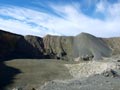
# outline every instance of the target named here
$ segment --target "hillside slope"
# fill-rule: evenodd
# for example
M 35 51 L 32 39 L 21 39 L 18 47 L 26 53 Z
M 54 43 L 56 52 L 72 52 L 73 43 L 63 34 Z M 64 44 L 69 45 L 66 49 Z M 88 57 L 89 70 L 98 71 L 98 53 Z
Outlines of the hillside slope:
M 77 35 L 74 40 L 74 53 L 75 57 L 80 57 L 85 58 L 90 57 L 94 59 L 95 60 L 102 59 L 102 57 L 106 57 L 110 56 L 111 52 L 111 50 L 107 44 L 105 43 L 107 42 L 105 42 L 101 39 L 89 34 L 85 33 L 80 33 L 82 34 Z
M 113 38 L 105 38 L 104 40 L 109 46 L 112 50 L 112 53 L 113 55 L 120 54 L 120 37 L 115 37 Z
M 86 33 L 82 33 L 74 37 L 70 36 L 56 36 L 48 35 L 42 38 L 41 37 L 33 36 L 29 35 L 25 36 L 15 34 L 0 30 L 0 57 L 1 61 L 3 58 L 36 58 L 43 59 L 41 58 L 50 59 L 59 59 L 68 60 L 72 60 L 75 58 L 79 58 L 79 57 L 83 59 L 102 59 L 102 57 L 106 57 L 111 55 L 112 54 L 119 54 L 120 52 L 120 42 L 119 44 L 120 38 L 99 38 L 92 35 Z

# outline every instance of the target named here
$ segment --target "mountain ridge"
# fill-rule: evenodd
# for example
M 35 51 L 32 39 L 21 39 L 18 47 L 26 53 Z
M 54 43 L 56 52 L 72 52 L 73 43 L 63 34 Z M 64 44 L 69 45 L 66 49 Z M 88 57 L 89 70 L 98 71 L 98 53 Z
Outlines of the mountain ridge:
M 99 38 L 87 33 L 83 33 L 79 34 L 76 36 L 62 36 L 50 35 L 46 35 L 44 38 L 32 35 L 28 35 L 24 36 L 12 33 L 6 31 L 0 30 L 0 54 L 1 52 L 0 57 L 1 61 L 4 58 L 36 58 L 43 59 L 41 58 L 50 59 L 59 59 L 68 60 L 72 60 L 75 58 L 80 57 L 84 58 L 94 56 L 93 57 L 99 56 L 97 55 L 99 54 L 101 55 L 97 58 L 94 59 L 100 59 L 103 57 L 109 56 L 111 55 L 106 55 L 105 56 L 106 52 L 111 54 L 112 53 L 118 54 L 119 53 L 115 53 L 117 48 L 117 52 L 120 52 L 120 50 L 117 45 L 120 44 L 117 41 L 118 40 L 119 42 L 120 38 L 112 38 Z M 99 48 L 100 48 L 95 51 L 94 47 Z M 114 45 L 113 46 L 113 42 L 119 44 Z M 86 53 L 80 53 L 85 50 Z M 89 52 L 91 53 L 90 56 L 86 54 L 89 54 L 88 53 Z M 87 44 L 90 46 L 83 46 Z M 105 48 L 106 50 L 104 54 L 104 52 Z M 6 38 L 8 37 L 9 39 Z M 78 52 L 76 51 L 79 50 Z M 99 53 L 97 54 L 95 53 Z M 84 48 L 81 48 L 82 47 Z M 85 56 L 86 55 L 88 56 Z

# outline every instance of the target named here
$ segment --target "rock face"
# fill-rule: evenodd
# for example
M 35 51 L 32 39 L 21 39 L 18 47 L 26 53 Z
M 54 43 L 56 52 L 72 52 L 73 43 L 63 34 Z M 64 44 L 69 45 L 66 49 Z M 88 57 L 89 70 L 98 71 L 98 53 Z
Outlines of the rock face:
M 116 38 L 105 38 L 104 40 L 109 46 L 112 50 L 112 54 L 115 55 L 120 53 L 120 38 L 118 37 L 114 37 Z
M 19 38 L 23 37 L 21 36 L 16 34 L 8 33 L 10 32 L 1 31 L 0 29 L 0 59 L 3 58 L 7 58 L 12 57 L 12 55 L 16 47 L 17 43 L 17 42 L 19 39 Z
M 24 36 L 26 37 L 19 35 L 3 31 L 0 31 L 0 58 L 1 60 L 4 59 L 20 58 L 45 58 L 44 55 L 44 48 L 43 39 L 39 37 L 33 36 Z
M 70 60 L 73 56 L 72 57 L 73 53 L 73 37 L 58 36 L 54 36 L 48 35 L 47 36 L 43 38 L 45 51 L 47 55 L 49 55 L 50 58 L 54 58 L 61 59 Z
M 17 57 L 28 58 L 44 58 L 44 47 L 42 38 L 33 36 L 28 35 L 30 36 L 21 37 L 18 41 L 16 47 L 16 51 L 19 56 Z
M 23 36 L 15 34 L 14 34 L 7 32 L 1 30 L 0 33 L 0 59 L 6 58 L 10 59 L 8 58 L 37 58 L 42 59 L 40 58 L 51 59 L 60 59 L 69 60 L 71 59 L 73 54 L 72 53 L 73 47 L 72 49 L 73 43 L 73 37 L 57 36 L 53 36 L 47 35 L 47 36 L 43 38 L 35 36 L 27 35 L 28 36 Z
M 48 35 L 42 38 L 40 37 L 28 35 L 27 36 L 23 36 L 15 34 L 14 34 L 0 30 L 0 59 L 5 58 L 38 58 L 55 59 L 72 60 L 75 58 L 79 58 L 85 60 L 98 59 L 102 59 L 102 57 L 106 57 L 111 55 L 111 52 L 114 53 L 115 53 L 117 49 L 117 53 L 120 52 L 119 48 L 120 44 L 115 38 L 106 39 L 98 38 L 89 34 L 85 33 L 82 33 L 74 37 L 70 36 L 54 36 Z M 116 43 L 115 45 L 112 43 Z M 111 50 L 112 48 L 112 51 Z

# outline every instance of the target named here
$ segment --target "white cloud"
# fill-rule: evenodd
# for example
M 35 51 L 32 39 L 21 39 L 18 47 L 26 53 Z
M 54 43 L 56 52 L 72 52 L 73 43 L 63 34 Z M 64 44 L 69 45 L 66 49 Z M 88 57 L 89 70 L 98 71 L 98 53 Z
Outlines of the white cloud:
M 3 23 L 0 23 L 0 26 L 1 29 L 6 30 L 19 34 L 26 35 L 31 34 L 29 35 L 34 35 L 39 36 L 39 34 L 42 35 L 46 34 L 45 33 L 39 30 L 41 29 L 38 27 L 33 27 L 30 25 L 24 22 L 23 22 L 16 20 L 8 20 L 0 19 L 0 22 L 1 22 Z
M 116 3 L 114 4 L 109 6 L 108 10 L 109 12 L 109 16 L 114 20 L 120 20 L 120 3 Z
M 43 36 L 47 34 L 60 35 L 60 33 L 58 33 L 51 28 L 47 28 L 47 26 L 50 26 L 46 24 L 52 23 L 52 18 L 50 18 L 50 16 L 44 13 L 43 13 L 36 11 L 24 8 L 13 7 L 5 8 L 6 7 L 0 9 L 0 14 L 3 15 L 9 16 L 15 19 L 7 19 L 7 20 L 3 18 L 0 19 L 0 28 L 6 30 L 16 33 L 25 35 L 30 34 L 39 36 Z
M 109 4 L 109 5 L 106 9 L 101 3 L 103 3 L 104 2 L 100 2 L 100 3 L 96 4 L 96 10 L 99 9 L 98 11 L 102 12 L 102 11 L 106 10 L 108 11 L 104 12 L 107 18 L 105 20 L 97 19 L 92 18 L 82 13 L 83 12 L 79 10 L 79 6 L 78 4 L 72 5 L 63 5 L 65 6 L 57 5 L 53 5 L 52 3 L 51 7 L 54 11 L 64 17 L 65 18 L 58 17 L 54 15 L 37 11 L 25 8 L 15 7 L 1 7 L 0 10 L 0 15 L 6 15 L 11 17 L 13 17 L 10 19 L 8 19 L 0 18 L 0 28 L 17 33 L 22 34 L 24 35 L 29 34 L 40 36 L 43 36 L 47 34 L 68 35 L 76 35 L 80 33 L 81 32 L 87 32 L 97 36 L 108 37 L 112 36 L 116 36 L 120 35 L 120 30 L 119 32 L 120 27 L 119 22 L 120 24 L 120 16 L 119 11 L 120 13 L 119 7 L 120 9 L 120 4 Z M 11 19 L 13 18 L 16 18 L 15 19 Z M 33 25 L 30 24 L 32 23 Z M 95 12 L 96 14 L 96 11 Z
M 106 6 L 105 2 L 100 1 L 102 2 L 97 3 L 96 8 L 96 12 L 106 13 L 105 12 L 106 8 L 107 4 Z

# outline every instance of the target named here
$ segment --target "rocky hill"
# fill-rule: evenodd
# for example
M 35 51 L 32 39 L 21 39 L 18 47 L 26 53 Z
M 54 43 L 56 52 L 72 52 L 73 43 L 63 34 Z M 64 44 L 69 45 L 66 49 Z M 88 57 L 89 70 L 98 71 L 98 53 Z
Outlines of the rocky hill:
M 42 38 L 41 37 L 33 36 L 29 35 L 25 36 L 15 34 L 0 30 L 0 58 L 1 60 L 5 59 L 16 58 L 37 58 L 42 59 L 40 58 L 51 59 L 58 59 L 69 60 L 73 60 L 74 58 L 85 59 L 83 60 L 96 59 L 100 59 L 103 57 L 109 56 L 112 54 L 118 54 L 120 51 L 119 47 L 120 45 L 119 40 L 120 42 L 120 38 L 109 38 L 105 39 L 101 38 L 98 38 L 92 35 L 86 33 L 82 33 L 74 37 L 70 36 L 56 36 L 48 35 Z
M 102 57 L 107 57 L 111 55 L 111 50 L 104 40 L 101 39 L 87 33 L 82 33 L 78 35 L 77 35 L 74 40 L 74 55 L 75 57 L 86 58 L 87 59 L 88 58 L 92 59 L 93 58 L 95 60 L 102 59 Z

